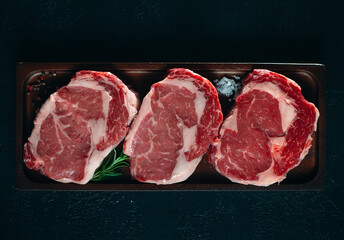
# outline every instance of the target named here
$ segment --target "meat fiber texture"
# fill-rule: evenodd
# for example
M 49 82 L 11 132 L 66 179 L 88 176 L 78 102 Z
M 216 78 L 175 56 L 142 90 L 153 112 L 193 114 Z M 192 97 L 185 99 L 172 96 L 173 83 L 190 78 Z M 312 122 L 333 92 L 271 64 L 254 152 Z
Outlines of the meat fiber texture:
M 219 137 L 212 145 L 209 150 L 209 159 L 219 173 L 234 182 L 247 185 L 267 186 L 285 179 L 288 171 L 299 165 L 308 152 L 312 142 L 312 133 L 316 131 L 319 112 L 313 104 L 305 100 L 301 92 L 301 88 L 292 80 L 282 75 L 266 70 L 257 69 L 253 71 L 243 82 L 243 88 L 241 94 L 237 97 L 235 105 L 221 127 Z
M 102 161 L 125 137 L 128 127 L 137 113 L 138 99 L 119 78 L 108 72 L 78 71 L 67 86 L 61 88 L 51 95 L 41 108 L 35 119 L 32 133 L 24 147 L 24 162 L 28 168 L 38 170 L 44 175 L 59 182 L 85 184 L 93 177 L 95 171 Z
M 134 179 L 143 182 L 159 184 L 170 184 L 180 182 L 185 180 L 193 173 L 210 144 L 215 139 L 218 134 L 219 127 L 223 119 L 221 108 L 216 90 L 212 84 L 206 79 L 195 73 L 186 69 L 178 68 L 170 70 L 168 75 L 164 80 L 152 85 L 150 92 L 146 95 L 143 101 L 137 117 L 133 123 L 124 143 L 124 152 L 131 158 L 131 174 Z

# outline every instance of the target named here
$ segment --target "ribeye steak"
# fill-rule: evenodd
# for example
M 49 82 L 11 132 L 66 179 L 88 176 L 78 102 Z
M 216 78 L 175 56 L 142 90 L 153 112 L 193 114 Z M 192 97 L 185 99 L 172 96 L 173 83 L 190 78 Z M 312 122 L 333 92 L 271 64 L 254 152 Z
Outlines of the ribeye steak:
M 208 153 L 211 162 L 220 173 L 234 182 L 262 186 L 266 186 L 283 180 L 286 176 L 287 172 L 298 165 L 307 154 L 312 142 L 312 133 L 316 130 L 319 113 L 314 104 L 306 101 L 301 92 L 301 88 L 292 80 L 282 75 L 266 70 L 254 70 L 243 82 L 243 88 L 241 93 L 236 99 L 236 104 L 221 126 L 219 138 L 213 143 Z
M 111 150 L 116 147 L 125 136 L 129 125 L 137 113 L 138 103 L 138 99 L 119 78 L 108 72 L 80 71 L 71 79 L 69 84 L 61 88 L 51 95 L 48 100 L 44 103 L 36 117 L 34 124 L 34 128 L 28 142 L 24 147 L 24 162 L 29 169 L 40 170 L 41 173 L 54 180 L 65 183 L 72 182 L 80 184 L 86 184 L 93 176 L 94 172 Z
M 194 171 L 207 149 L 209 145 L 217 136 L 219 127 L 223 119 L 221 109 L 216 90 L 208 80 L 189 70 L 180 68 L 170 70 L 168 75 L 164 80 L 152 85 L 150 92 L 146 95 L 144 99 L 137 117 L 134 121 L 124 143 L 124 152 L 131 158 L 131 176 L 138 181 L 159 184 L 170 184 L 180 182 L 186 180 Z

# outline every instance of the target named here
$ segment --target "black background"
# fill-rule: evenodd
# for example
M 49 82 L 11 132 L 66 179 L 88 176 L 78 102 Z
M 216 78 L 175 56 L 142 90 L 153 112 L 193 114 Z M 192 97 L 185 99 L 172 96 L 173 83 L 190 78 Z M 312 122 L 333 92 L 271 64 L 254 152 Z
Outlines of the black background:
M 343 74 L 344 60 L 344 1 L 146 1 L 2 1 L 0 3 L 0 91 L 1 95 L 0 144 L 0 185 L 1 189 L 0 208 L 0 239 L 200 239 L 344 239 L 344 194 L 343 127 L 344 81 Z M 51 192 L 17 191 L 14 186 L 15 140 L 15 69 L 17 61 L 161 61 L 288 62 L 311 62 L 326 64 L 327 131 L 326 142 L 326 185 L 324 191 L 216 192 Z

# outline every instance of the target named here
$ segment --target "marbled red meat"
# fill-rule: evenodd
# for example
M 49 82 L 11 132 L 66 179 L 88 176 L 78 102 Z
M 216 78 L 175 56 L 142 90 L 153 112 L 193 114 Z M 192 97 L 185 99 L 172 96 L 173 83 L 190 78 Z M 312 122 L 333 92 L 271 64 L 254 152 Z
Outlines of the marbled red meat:
M 307 154 L 312 142 L 312 133 L 316 130 L 319 113 L 316 107 L 305 99 L 301 92 L 301 88 L 292 80 L 282 75 L 266 70 L 254 70 L 243 82 L 243 88 L 241 94 L 237 97 L 235 106 L 221 127 L 219 138 L 212 144 L 208 154 L 211 162 L 220 173 L 234 182 L 262 186 L 267 186 L 285 179 L 287 172 L 297 166 Z
M 94 172 L 111 150 L 117 146 L 127 133 L 128 127 L 137 113 L 138 99 L 119 78 L 108 72 L 81 71 L 76 73 L 68 85 L 61 88 L 51 95 L 48 100 L 44 103 L 36 117 L 32 133 L 24 147 L 24 162 L 28 168 L 38 170 L 49 178 L 65 183 L 72 182 L 85 185 L 93 176 Z
M 185 69 L 172 69 L 164 80 L 153 85 L 149 93 L 145 96 L 139 112 L 126 138 L 124 145 L 124 151 L 131 159 L 131 176 L 139 181 L 160 184 L 170 184 L 183 181 L 189 177 L 194 171 L 211 142 L 217 137 L 218 130 L 223 118 L 217 93 L 215 88 L 208 80 L 189 70 Z

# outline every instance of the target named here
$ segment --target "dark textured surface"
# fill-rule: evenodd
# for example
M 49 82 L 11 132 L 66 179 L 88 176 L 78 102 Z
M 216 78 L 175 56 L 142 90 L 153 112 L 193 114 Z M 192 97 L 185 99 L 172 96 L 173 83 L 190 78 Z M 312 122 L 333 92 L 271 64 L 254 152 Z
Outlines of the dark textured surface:
M 96 1 L 92 3 L 81 1 L 9 1 L 0 1 L 0 44 L 1 130 L 0 157 L 2 164 L 0 171 L 1 198 L 0 202 L 2 239 L 118 239 L 325 239 L 344 239 L 344 179 L 343 174 L 344 164 L 342 159 L 344 155 L 343 126 L 344 83 L 342 75 L 344 48 L 344 2 L 298 1 L 208 1 L 169 2 L 147 1 Z M 314 62 L 325 63 L 327 70 L 327 153 L 326 186 L 323 191 L 311 192 L 294 191 L 288 192 L 148 192 L 23 192 L 14 190 L 15 137 L 15 69 L 17 61 L 217 61 Z

